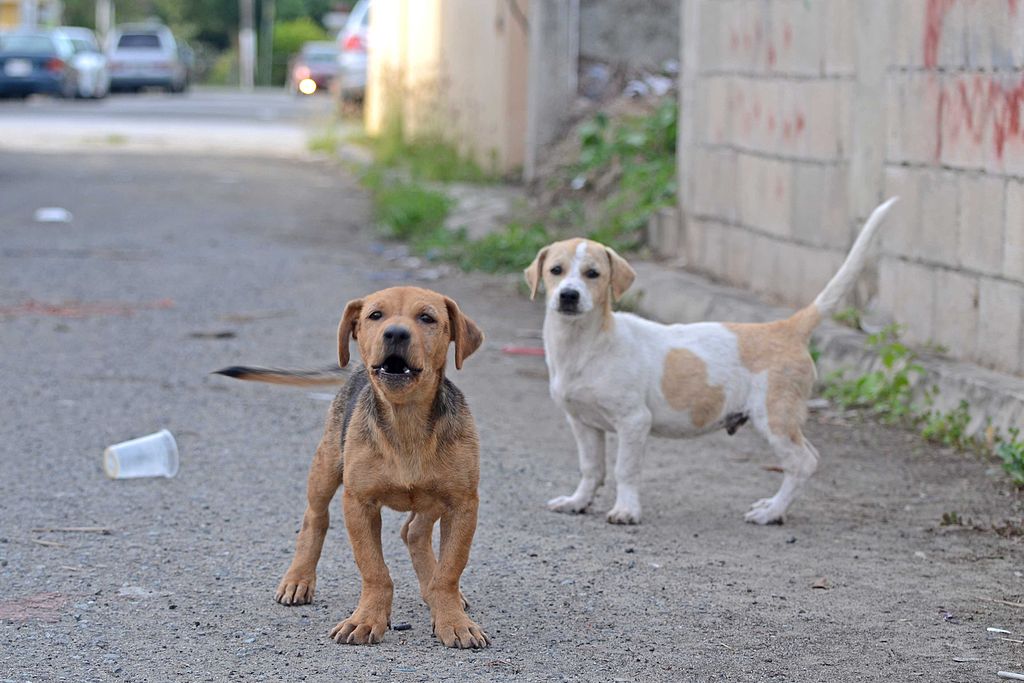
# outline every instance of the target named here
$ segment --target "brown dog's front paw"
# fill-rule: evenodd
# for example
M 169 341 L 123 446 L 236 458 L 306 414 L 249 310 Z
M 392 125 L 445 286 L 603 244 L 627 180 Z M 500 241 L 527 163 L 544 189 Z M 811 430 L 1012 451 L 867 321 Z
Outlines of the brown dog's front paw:
M 463 613 L 447 616 L 441 616 L 434 620 L 433 629 L 434 635 L 447 647 L 466 649 L 471 648 L 482 648 L 490 646 L 490 641 L 479 625 L 470 619 Z
M 289 573 L 281 581 L 275 593 L 275 601 L 283 605 L 292 606 L 308 604 L 312 602 L 315 590 L 316 580 L 315 575 L 308 577 L 301 577 L 294 576 Z
M 340 644 L 364 645 L 380 643 L 383 639 L 385 630 L 390 626 L 387 617 L 382 615 L 372 615 L 357 609 L 349 618 L 337 624 L 330 633 L 330 638 Z

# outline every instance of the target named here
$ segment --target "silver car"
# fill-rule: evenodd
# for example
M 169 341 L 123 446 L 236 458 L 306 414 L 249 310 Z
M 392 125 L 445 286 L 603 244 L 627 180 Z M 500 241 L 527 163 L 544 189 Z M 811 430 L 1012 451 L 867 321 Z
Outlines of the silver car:
M 86 98 L 103 98 L 108 94 L 110 86 L 110 76 L 107 57 L 101 50 L 93 31 L 87 28 L 75 27 L 61 27 L 58 31 L 64 35 L 70 42 L 74 51 L 70 61 L 77 77 L 76 96 Z
M 339 66 L 337 90 L 341 97 L 347 100 L 361 100 L 364 94 L 367 77 L 369 12 L 370 8 L 370 0 L 359 0 L 353 8 L 343 28 L 338 35 L 337 42 L 339 52 L 338 61 Z
M 117 27 L 110 35 L 108 54 L 112 90 L 139 90 L 145 87 L 160 87 L 169 92 L 183 92 L 189 85 L 189 71 L 177 41 L 168 27 L 158 24 L 131 24 Z

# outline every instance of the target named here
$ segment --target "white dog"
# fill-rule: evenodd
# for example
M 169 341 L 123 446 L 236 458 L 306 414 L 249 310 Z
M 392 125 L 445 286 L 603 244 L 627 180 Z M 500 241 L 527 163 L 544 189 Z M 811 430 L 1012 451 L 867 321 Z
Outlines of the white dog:
M 818 452 L 801 432 L 807 415 L 806 406 L 815 378 L 815 367 L 807 349 L 810 335 L 819 322 L 830 315 L 862 271 L 873 236 L 896 198 L 892 198 L 874 210 L 839 271 L 811 304 L 784 320 L 761 324 L 711 323 L 663 325 L 626 313 L 612 312 L 612 300 L 618 300 L 633 282 L 636 273 L 614 250 L 587 239 L 570 239 L 542 248 L 524 274 L 534 297 L 542 280 L 548 294 L 543 333 L 552 399 L 564 410 L 576 440 L 582 477 L 574 493 L 549 500 L 548 508 L 561 512 L 580 512 L 588 507 L 605 476 L 605 432 L 618 434 L 616 502 L 606 517 L 610 523 L 635 524 L 641 520 L 639 489 L 641 462 L 648 435 L 687 437 L 725 428 L 730 434 L 749 419 L 780 459 L 785 478 L 775 496 L 756 502 L 745 516 L 747 521 L 763 524 L 782 521 L 788 507 L 817 466 Z

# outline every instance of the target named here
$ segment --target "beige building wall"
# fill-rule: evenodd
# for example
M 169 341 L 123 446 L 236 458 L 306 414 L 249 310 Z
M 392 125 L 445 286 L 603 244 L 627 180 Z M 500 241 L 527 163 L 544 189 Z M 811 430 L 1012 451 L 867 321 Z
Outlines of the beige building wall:
M 883 227 L 879 261 L 862 281 L 854 304 L 872 304 L 906 327 L 909 341 L 944 345 L 953 356 L 1024 375 L 1024 4 L 1011 1 L 839 0 L 682 0 L 682 69 L 680 83 L 679 197 L 682 222 L 676 234 L 663 230 L 661 252 L 684 259 L 688 266 L 795 306 L 810 301 L 838 267 L 867 213 L 885 197 L 896 193 L 903 198 Z
M 526 123 L 526 82 L 528 30 L 523 22 L 528 12 L 528 0 L 517 0 L 523 16 L 518 15 L 506 0 L 375 0 L 370 19 L 370 54 L 365 121 L 368 132 L 378 135 L 390 121 L 401 121 L 406 136 L 440 134 L 487 169 L 508 173 L 522 166 Z

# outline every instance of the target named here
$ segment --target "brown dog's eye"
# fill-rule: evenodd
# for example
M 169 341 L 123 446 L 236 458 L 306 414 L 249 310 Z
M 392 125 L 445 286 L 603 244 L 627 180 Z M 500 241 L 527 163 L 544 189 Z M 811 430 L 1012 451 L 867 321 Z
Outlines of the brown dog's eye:
M 436 319 L 427 313 L 423 313 L 418 316 L 418 319 L 425 324 L 432 324 L 436 323 Z
M 587 278 L 594 279 L 599 278 L 600 274 L 597 270 L 593 269 L 589 269 L 585 274 Z
M 380 311 L 373 311 L 368 317 L 369 320 L 378 320 L 382 318 L 382 312 Z
M 550 273 L 554 275 L 558 275 L 562 274 L 563 270 L 562 266 L 558 265 L 554 265 L 550 270 Z

